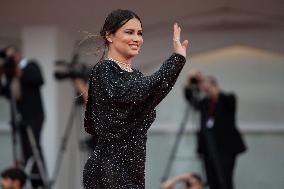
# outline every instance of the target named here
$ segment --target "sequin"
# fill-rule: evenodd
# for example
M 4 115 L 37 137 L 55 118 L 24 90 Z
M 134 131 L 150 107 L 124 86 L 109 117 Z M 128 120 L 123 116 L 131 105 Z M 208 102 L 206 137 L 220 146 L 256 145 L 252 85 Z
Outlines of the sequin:
M 86 162 L 83 173 L 83 184 L 85 189 L 145 189 L 145 165 L 146 151 L 147 131 L 155 119 L 156 115 L 155 108 L 169 92 L 172 88 L 186 60 L 182 55 L 174 54 L 164 62 L 160 69 L 150 76 L 144 76 L 140 71 L 135 69 L 131 72 L 124 71 L 114 62 L 110 60 L 104 60 L 95 65 L 92 71 L 89 81 L 89 96 L 85 114 L 84 125 L 86 132 L 98 136 L 98 143 L 92 155 Z

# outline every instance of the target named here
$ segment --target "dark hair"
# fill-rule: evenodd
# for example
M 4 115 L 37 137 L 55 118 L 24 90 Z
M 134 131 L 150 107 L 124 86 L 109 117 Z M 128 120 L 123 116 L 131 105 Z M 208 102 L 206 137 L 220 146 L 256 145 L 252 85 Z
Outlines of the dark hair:
M 108 44 L 108 42 L 105 37 L 108 31 L 111 34 L 113 34 L 127 22 L 131 19 L 135 18 L 139 20 L 141 24 L 142 24 L 141 20 L 136 13 L 133 12 L 129 10 L 115 9 L 117 10 L 114 10 L 108 15 L 102 28 L 101 29 L 100 34 L 104 39 L 105 43 Z
M 129 10 L 115 9 L 117 10 L 114 10 L 106 17 L 105 22 L 103 26 L 100 31 L 100 36 L 103 38 L 104 42 L 104 51 L 102 57 L 104 57 L 105 53 L 105 48 L 108 47 L 109 43 L 107 39 L 106 38 L 106 33 L 113 34 L 127 22 L 132 19 L 135 18 L 139 20 L 141 24 L 142 26 L 142 24 L 141 20 L 137 14 Z
M 190 175 L 197 180 L 198 183 L 203 186 L 204 184 L 200 175 L 196 173 L 191 173 Z M 186 187 L 190 187 L 191 189 L 192 184 L 190 180 L 186 180 L 188 181 L 185 181 Z
M 18 168 L 10 168 L 8 169 L 7 169 L 1 173 L 2 178 L 9 178 L 13 180 L 19 180 L 20 182 L 21 187 L 23 187 L 26 181 L 27 177 L 27 176 L 23 170 Z
M 198 182 L 202 184 L 203 183 L 202 179 L 200 175 L 196 173 L 193 173 L 191 174 L 193 178 L 194 177 Z

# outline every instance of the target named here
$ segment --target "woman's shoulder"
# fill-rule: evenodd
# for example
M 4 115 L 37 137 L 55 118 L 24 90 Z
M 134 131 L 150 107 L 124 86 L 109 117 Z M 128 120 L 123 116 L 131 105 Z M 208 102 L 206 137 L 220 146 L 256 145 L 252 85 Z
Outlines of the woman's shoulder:
M 104 72 L 113 70 L 114 67 L 111 63 L 111 61 L 104 59 L 105 60 L 100 60 L 93 68 L 95 72 L 99 71 L 100 72 Z
M 109 67 L 110 63 L 110 61 L 106 59 L 102 59 L 104 60 L 100 60 L 95 66 L 96 68 L 100 68 Z

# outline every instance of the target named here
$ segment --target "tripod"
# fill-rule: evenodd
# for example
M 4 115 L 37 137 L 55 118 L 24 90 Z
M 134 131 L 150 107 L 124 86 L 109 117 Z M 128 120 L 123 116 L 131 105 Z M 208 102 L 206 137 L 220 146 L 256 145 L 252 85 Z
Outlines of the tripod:
M 214 167 L 216 171 L 217 177 L 220 184 L 220 189 L 225 189 L 227 188 L 227 184 L 224 179 L 224 174 L 222 169 L 221 168 L 221 163 L 219 159 L 218 154 L 216 147 L 215 141 L 212 135 L 212 131 L 210 129 L 206 129 L 205 132 L 205 138 L 206 146 L 208 147 L 208 151 L 210 155 L 210 159 L 213 163 Z M 185 130 L 187 121 L 189 117 L 190 110 L 190 106 L 188 105 L 187 105 L 184 116 L 180 125 L 180 127 L 176 135 L 173 147 L 172 147 L 170 155 L 162 178 L 162 182 L 166 180 L 167 180 L 168 177 L 172 167 L 174 160 L 175 160 L 177 151 L 183 134 Z M 202 162 L 202 175 L 205 175 L 205 170 L 204 165 Z
M 170 154 L 165 170 L 162 178 L 162 182 L 168 179 L 170 173 L 172 168 L 172 166 L 175 160 L 177 151 L 181 140 L 183 135 L 186 128 L 186 124 L 188 120 L 190 113 L 191 108 L 189 107 L 191 106 L 187 105 L 184 115 L 184 116 L 181 123 L 178 131 L 176 135 L 174 143 L 172 148 Z
M 73 126 L 74 126 L 75 119 L 77 116 L 75 115 L 82 115 L 79 113 L 81 109 L 80 108 L 83 104 L 83 99 L 79 98 L 75 99 L 77 100 L 74 100 L 71 110 L 69 114 L 68 121 L 67 121 L 65 129 L 60 146 L 58 151 L 57 156 L 55 163 L 55 168 L 53 174 L 53 176 L 51 180 L 51 184 L 52 186 L 55 185 L 56 182 L 60 171 L 60 169 L 62 162 L 69 138 L 71 134 Z
M 161 180 L 163 182 L 168 179 L 169 176 L 174 162 L 177 157 L 176 156 L 180 143 L 186 129 L 186 125 L 188 120 L 192 109 L 189 104 L 187 104 L 186 109 L 179 128 L 177 133 L 176 134 L 173 146 L 171 150 L 169 158 L 163 176 Z M 199 162 L 200 160 L 201 166 L 201 173 L 202 177 L 206 180 L 205 167 L 203 163 L 202 164 L 202 159 L 200 155 L 199 154 L 197 158 Z M 192 116 L 192 118 L 194 118 L 193 114 L 191 114 Z M 198 133 L 194 134 L 197 135 L 197 134 Z
M 20 136 L 19 131 L 21 127 L 24 127 L 23 132 L 25 132 L 27 136 L 29 144 L 31 148 L 32 154 L 32 158 L 34 162 L 38 169 L 40 178 L 41 179 L 43 183 L 45 188 L 49 188 L 47 173 L 46 172 L 43 161 L 40 155 L 39 149 L 36 142 L 35 137 L 32 130 L 30 125 L 28 124 L 23 124 L 23 120 L 21 114 L 19 113 L 17 108 L 16 97 L 13 93 L 11 82 L 17 78 L 11 77 L 8 81 L 8 90 L 9 88 L 8 94 L 10 101 L 11 116 L 12 136 L 13 153 L 13 157 L 15 164 L 16 167 L 21 167 L 20 154 L 18 151 L 20 144 L 20 139 L 19 141 Z

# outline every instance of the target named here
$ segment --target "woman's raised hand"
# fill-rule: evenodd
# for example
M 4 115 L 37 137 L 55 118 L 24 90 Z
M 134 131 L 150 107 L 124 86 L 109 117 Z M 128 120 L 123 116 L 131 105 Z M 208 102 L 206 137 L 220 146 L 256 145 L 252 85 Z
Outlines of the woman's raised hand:
M 183 55 L 185 58 L 186 56 L 186 51 L 188 44 L 188 40 L 184 40 L 181 44 L 180 39 L 181 28 L 177 25 L 179 24 L 175 23 L 173 29 L 173 42 L 174 52 L 178 54 Z

